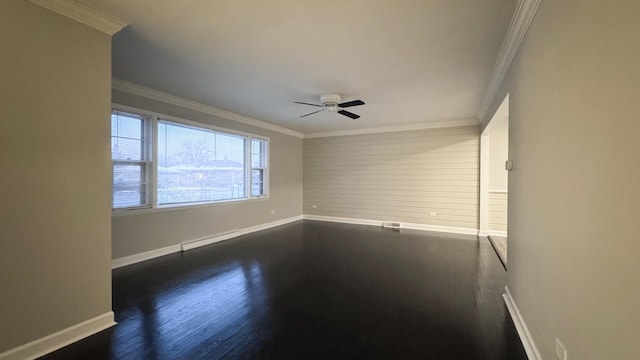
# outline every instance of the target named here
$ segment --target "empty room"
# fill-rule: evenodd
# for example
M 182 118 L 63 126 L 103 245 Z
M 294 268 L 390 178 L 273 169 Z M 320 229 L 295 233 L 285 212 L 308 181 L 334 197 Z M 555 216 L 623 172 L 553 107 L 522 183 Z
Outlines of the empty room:
M 640 96 L 640 3 L 636 1 L 501 0 L 301 1 L 4 0 L 0 2 L 0 237 L 0 360 L 39 359 L 413 359 L 562 360 L 639 359 L 639 262 L 640 204 L 640 121 L 635 106 Z

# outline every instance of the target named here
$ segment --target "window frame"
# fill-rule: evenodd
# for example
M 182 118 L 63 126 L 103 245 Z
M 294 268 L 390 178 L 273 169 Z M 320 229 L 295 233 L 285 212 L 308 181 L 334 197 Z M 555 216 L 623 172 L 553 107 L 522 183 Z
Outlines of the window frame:
M 141 160 L 116 160 L 111 157 L 112 167 L 112 193 L 111 197 L 112 211 L 126 210 L 147 209 L 152 207 L 154 197 L 152 193 L 153 186 L 153 178 L 152 174 L 154 166 L 152 159 L 155 157 L 152 154 L 153 134 L 150 117 L 145 114 L 122 109 L 112 108 L 110 115 L 118 114 L 142 120 L 142 135 Z M 142 165 L 144 168 L 144 176 L 146 181 L 144 186 L 145 196 L 145 201 L 139 205 L 113 208 L 113 171 L 116 165 Z
M 149 156 L 147 168 L 147 199 L 148 205 L 132 207 L 112 208 L 112 214 L 138 213 L 173 210 L 184 208 L 193 208 L 214 206 L 224 204 L 243 202 L 261 201 L 269 199 L 269 177 L 270 169 L 269 149 L 270 138 L 264 136 L 185 119 L 160 113 L 114 103 L 110 112 L 118 112 L 140 117 L 145 120 L 148 142 L 146 149 Z M 158 203 L 158 188 L 157 184 L 158 172 L 158 126 L 161 121 L 196 129 L 210 130 L 219 133 L 242 137 L 245 141 L 245 162 L 244 166 L 245 180 L 245 196 L 241 198 L 205 201 L 176 203 L 162 205 Z M 251 175 L 252 165 L 251 161 L 252 143 L 253 139 L 264 141 L 265 147 L 265 164 L 263 184 L 264 195 L 252 196 L 251 190 L 252 182 Z
M 269 195 L 268 189 L 269 189 L 268 183 L 269 179 L 269 141 L 261 137 L 256 136 L 250 139 L 248 159 L 249 161 L 248 172 L 248 176 L 252 178 L 252 170 L 262 170 L 263 176 L 262 180 L 263 188 L 263 193 L 260 195 L 254 196 L 252 191 L 253 181 L 249 181 L 250 188 L 249 189 L 249 196 L 253 198 L 259 198 L 268 197 Z M 264 145 L 264 163 L 262 167 L 254 168 L 253 165 L 253 161 L 252 157 L 253 153 L 253 140 L 261 141 Z

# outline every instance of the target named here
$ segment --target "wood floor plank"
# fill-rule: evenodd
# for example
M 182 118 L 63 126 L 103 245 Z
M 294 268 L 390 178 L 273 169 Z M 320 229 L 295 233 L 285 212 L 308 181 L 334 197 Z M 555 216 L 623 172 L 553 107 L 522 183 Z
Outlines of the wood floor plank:
M 434 236 L 424 232 L 407 230 L 396 231 L 367 226 L 305 221 L 299 222 L 248 235 L 228 241 L 118 269 L 113 271 L 113 304 L 118 324 L 115 328 L 49 355 L 44 359 L 405 359 L 450 359 L 525 360 L 526 356 L 501 297 L 507 276 L 490 244 L 484 239 L 480 241 Z

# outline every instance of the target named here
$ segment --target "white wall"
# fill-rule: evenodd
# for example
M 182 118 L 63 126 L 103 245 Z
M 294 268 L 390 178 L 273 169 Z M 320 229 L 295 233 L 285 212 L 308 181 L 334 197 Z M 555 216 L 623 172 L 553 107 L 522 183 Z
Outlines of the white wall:
M 488 177 L 488 229 L 490 234 L 496 231 L 503 232 L 507 232 L 508 198 L 508 172 L 505 168 L 505 162 L 509 157 L 508 153 L 509 141 L 509 98 L 507 96 L 491 121 L 488 127 L 483 131 L 483 135 L 488 139 L 489 148 L 487 161 L 489 162 Z
M 555 359 L 554 338 L 559 337 L 567 349 L 570 359 L 636 359 L 640 353 L 638 338 L 640 291 L 638 284 L 640 244 L 638 238 L 640 231 L 640 165 L 638 105 L 640 94 L 640 33 L 637 26 L 640 2 L 628 0 L 612 2 L 585 0 L 581 1 L 543 1 L 523 43 L 501 90 L 510 95 L 510 156 L 515 162 L 509 178 L 509 287 L 544 359 Z
M 508 230 L 508 193 L 495 191 L 490 191 L 488 195 L 488 226 L 489 234 L 492 235 L 502 234 Z
M 0 79 L 0 232 L 2 247 L 0 254 L 0 353 L 100 315 L 111 315 L 110 178 L 109 114 L 110 110 L 110 37 L 95 30 L 24 0 L 2 0 L 0 4 Z
M 113 91 L 113 102 L 125 105 L 202 123 L 269 137 L 270 166 L 269 199 L 213 204 L 208 206 L 176 209 L 156 212 L 140 211 L 133 211 L 126 215 L 114 215 L 112 223 L 112 244 L 113 258 L 116 259 L 189 241 L 296 216 L 302 215 L 302 139 L 202 113 L 119 91 Z M 271 210 L 275 210 L 276 214 L 271 214 Z
M 505 168 L 505 161 L 508 160 L 509 132 L 508 105 L 500 110 L 504 111 L 498 116 L 494 117 L 491 122 L 490 128 L 484 130 L 489 132 L 489 190 L 508 190 L 508 173 Z
M 474 229 L 478 228 L 479 137 L 477 126 L 461 127 L 360 135 L 304 139 L 304 214 L 412 223 Z M 433 211 L 437 216 L 428 216 Z

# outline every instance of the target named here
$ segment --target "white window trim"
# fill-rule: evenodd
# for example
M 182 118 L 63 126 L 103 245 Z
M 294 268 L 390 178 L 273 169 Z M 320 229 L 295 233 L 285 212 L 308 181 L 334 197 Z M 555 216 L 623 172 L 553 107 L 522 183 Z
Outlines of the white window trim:
M 145 149 L 150 156 L 147 162 L 147 194 L 148 204 L 134 207 L 112 208 L 112 215 L 117 216 L 192 209 L 221 205 L 269 200 L 270 159 L 269 158 L 270 138 L 268 137 L 221 127 L 209 124 L 180 118 L 173 116 L 120 104 L 112 103 L 112 111 L 127 113 L 145 118 L 149 125 L 145 127 L 145 135 L 148 140 Z M 158 125 L 161 120 L 199 129 L 206 129 L 232 135 L 240 136 L 245 138 L 245 176 L 247 180 L 245 184 L 245 197 L 236 199 L 228 199 L 202 202 L 184 203 L 178 203 L 159 205 L 157 197 L 157 168 L 156 161 L 158 154 Z M 264 189 L 264 196 L 251 196 L 251 145 L 253 139 L 265 141 L 265 166 L 263 183 Z
M 153 123 L 152 119 L 148 115 L 135 110 L 129 110 L 112 107 L 111 113 L 116 112 L 131 116 L 140 117 L 143 121 L 143 137 L 142 160 L 112 160 L 112 169 L 115 164 L 125 164 L 129 163 L 134 164 L 144 164 L 145 168 L 145 175 L 146 183 L 145 187 L 146 201 L 145 203 L 137 206 L 133 206 L 117 208 L 112 208 L 112 211 L 148 209 L 153 206 L 154 197 L 152 191 L 154 185 L 154 181 L 152 177 L 152 172 L 155 167 L 153 160 L 155 157 L 151 152 L 153 148 L 153 132 L 151 128 Z
M 261 137 L 257 136 L 253 136 L 250 140 L 257 140 L 264 141 L 264 168 L 253 168 L 252 163 L 252 143 L 249 144 L 249 152 L 248 157 L 249 165 L 247 168 L 248 176 L 252 176 L 251 171 L 254 169 L 263 169 L 263 194 L 258 196 L 252 196 L 251 193 L 252 189 L 249 187 L 249 194 L 251 198 L 269 198 L 269 183 L 268 185 L 269 177 L 269 142 L 268 138 Z M 248 185 L 250 186 L 252 185 L 251 180 Z

